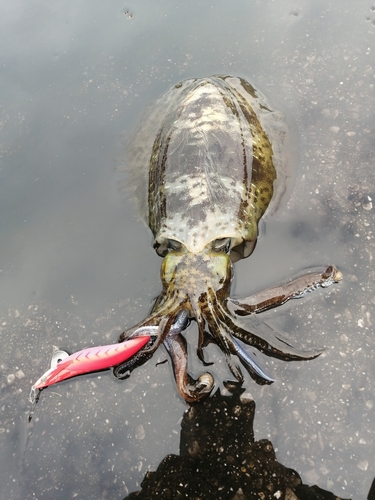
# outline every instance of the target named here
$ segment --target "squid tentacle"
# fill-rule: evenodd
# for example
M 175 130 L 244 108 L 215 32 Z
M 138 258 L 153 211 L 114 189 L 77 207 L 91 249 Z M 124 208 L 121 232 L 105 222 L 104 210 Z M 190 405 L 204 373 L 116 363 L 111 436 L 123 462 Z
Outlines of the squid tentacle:
M 274 357 L 285 361 L 302 360 L 309 360 L 317 357 L 324 351 L 320 349 L 308 350 L 302 350 L 298 349 L 291 344 L 289 339 L 283 334 L 273 327 L 266 323 L 261 321 L 254 315 L 252 315 L 249 327 L 237 318 L 233 317 L 228 311 L 225 322 L 231 330 L 233 335 L 246 344 L 254 347 L 268 356 Z
M 211 392 L 214 386 L 214 379 L 209 372 L 202 373 L 196 381 L 187 373 L 187 346 L 186 339 L 181 335 L 181 331 L 187 326 L 183 324 L 184 319 L 181 311 L 169 333 L 164 340 L 165 347 L 171 358 L 177 387 L 182 397 L 189 402 L 195 402 Z
M 242 363 L 251 375 L 258 383 L 263 384 L 272 384 L 275 380 L 265 373 L 262 368 L 258 365 L 248 352 L 242 347 L 236 339 L 233 339 L 233 342 L 236 349 L 236 353 Z
M 302 298 L 308 293 L 319 288 L 326 288 L 333 284 L 342 280 L 342 274 L 334 265 L 322 268 L 316 268 L 307 273 L 297 275 L 285 284 L 268 288 L 245 298 L 239 299 L 227 298 L 228 305 L 233 307 L 234 313 L 240 316 L 244 316 L 254 313 L 259 313 L 281 305 L 292 299 Z
M 207 362 L 205 359 L 203 349 L 205 347 L 210 343 L 210 339 L 208 337 L 209 334 L 207 333 L 205 325 L 205 320 L 199 315 L 200 316 L 195 318 L 198 326 L 198 341 L 197 354 L 198 358 L 202 363 L 205 366 L 209 366 L 213 364 L 213 362 Z
M 244 381 L 242 372 L 238 364 L 234 361 L 232 356 L 235 352 L 235 348 L 231 334 L 225 323 L 220 318 L 215 307 L 214 311 L 212 303 L 209 303 L 209 310 L 205 311 L 205 316 L 209 326 L 210 332 L 213 336 L 215 340 L 221 348 L 225 356 L 228 367 L 235 378 L 240 382 Z
M 133 327 L 126 330 L 120 334 L 119 338 L 119 342 L 123 342 L 127 340 L 136 336 L 142 330 L 147 328 L 151 328 L 151 332 L 156 327 L 157 329 L 160 318 L 159 314 L 154 313 L 156 314 L 152 314 L 142 321 L 137 324 Z
M 171 300 L 167 300 L 159 310 L 154 307 L 150 315 L 140 322 L 134 326 L 126 330 L 120 334 L 119 338 L 119 342 L 122 342 L 138 334 L 140 329 L 148 327 L 158 327 L 162 319 L 167 316 L 169 317 L 177 309 L 176 304 Z
M 272 384 L 275 380 L 268 376 L 249 353 L 241 346 L 235 338 L 231 334 L 231 338 L 233 345 L 234 349 L 232 353 L 237 355 L 243 365 L 255 381 L 260 384 Z M 228 312 L 222 304 L 218 303 L 217 306 L 218 307 L 217 312 L 221 323 L 223 328 L 228 328 L 227 325 Z
M 144 320 L 121 334 L 120 341 L 148 334 L 152 339 L 136 356 L 114 368 L 114 374 L 119 378 L 125 378 L 136 365 L 141 365 L 151 358 L 156 349 L 163 343 L 172 360 L 174 374 L 179 392 L 184 399 L 190 402 L 197 401 L 206 394 L 210 393 L 214 386 L 214 380 L 210 372 L 204 372 L 196 381 L 188 374 L 187 346 L 185 337 L 180 333 L 185 329 L 190 318 L 194 319 L 197 323 L 199 334 L 197 352 L 198 357 L 204 365 L 209 365 L 204 358 L 204 347 L 211 341 L 217 343 L 225 357 L 228 366 L 233 376 L 242 384 L 243 378 L 240 363 L 259 384 L 270 384 L 274 381 L 261 367 L 248 351 L 244 349 L 238 339 L 268 356 L 278 358 L 285 361 L 313 359 L 320 355 L 323 350 L 300 350 L 293 346 L 285 335 L 266 323 L 259 320 L 256 314 L 282 304 L 291 299 L 300 297 L 317 288 L 326 287 L 341 280 L 343 276 L 335 267 L 331 266 L 324 270 L 320 268 L 306 274 L 297 276 L 288 283 L 280 286 L 272 287 L 243 299 L 232 299 L 216 293 L 210 286 L 201 294 L 196 303 L 189 294 L 163 292 L 156 302 L 150 315 Z M 245 323 L 241 316 L 249 316 Z
M 145 327 L 140 327 L 127 337 L 128 338 L 140 331 L 149 331 L 153 337 L 151 345 L 149 343 L 134 356 L 128 360 L 116 366 L 113 371 L 115 376 L 120 379 L 127 378 L 129 374 L 135 367 L 135 365 L 140 366 L 150 359 L 156 350 L 165 339 L 171 329 L 177 315 L 177 313 L 172 314 L 168 317 L 166 317 L 161 320 L 159 326 L 152 325 Z

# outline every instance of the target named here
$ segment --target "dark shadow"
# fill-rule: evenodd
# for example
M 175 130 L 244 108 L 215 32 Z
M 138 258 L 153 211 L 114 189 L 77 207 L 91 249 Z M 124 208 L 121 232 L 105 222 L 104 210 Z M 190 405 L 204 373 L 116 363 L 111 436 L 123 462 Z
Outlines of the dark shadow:
M 231 394 L 225 397 L 219 391 L 212 397 L 192 406 L 185 412 L 181 425 L 180 455 L 169 455 L 163 459 L 156 471 L 147 473 L 141 485 L 142 490 L 130 494 L 126 499 L 131 500 L 167 499 L 238 500 L 252 499 L 261 500 L 341 500 L 337 496 L 316 486 L 309 486 L 303 483 L 298 473 L 292 469 L 286 467 L 277 461 L 272 443 L 265 439 L 254 441 L 253 425 L 255 412 L 255 402 L 244 394 L 244 389 L 232 384 L 227 386 Z
M 368 500 L 375 500 L 375 477 L 374 479 L 371 486 L 367 499 Z

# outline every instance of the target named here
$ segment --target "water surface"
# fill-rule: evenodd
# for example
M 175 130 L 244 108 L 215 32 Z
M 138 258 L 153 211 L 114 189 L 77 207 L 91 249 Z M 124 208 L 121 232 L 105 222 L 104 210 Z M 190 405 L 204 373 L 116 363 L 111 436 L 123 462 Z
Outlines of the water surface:
M 155 365 L 167 357 L 162 350 L 127 381 L 118 381 L 109 373 L 78 378 L 44 391 L 28 426 L 28 389 L 48 366 L 53 344 L 72 352 L 87 346 L 115 342 L 120 331 L 145 317 L 160 286 L 159 271 L 161 260 L 151 248 L 152 236 L 121 186 L 126 182 L 123 145 L 150 103 L 181 79 L 220 73 L 243 76 L 293 116 L 298 134 L 299 159 L 294 191 L 287 205 L 267 221 L 253 256 L 237 264 L 234 294 L 242 296 L 288 277 L 306 267 L 335 263 L 346 276 L 342 284 L 266 314 L 266 320 L 287 332 L 299 344 L 327 347 L 321 358 L 304 364 L 268 360 L 268 370 L 279 380 L 270 387 L 259 388 L 250 379 L 245 382 L 257 405 L 255 424 L 256 439 L 270 438 L 277 449 L 278 461 L 297 470 L 306 482 L 315 483 L 344 497 L 365 498 L 375 473 L 373 458 L 375 453 L 373 308 L 375 301 L 373 262 L 374 252 L 374 97 L 375 7 L 370 1 L 250 1 L 224 2 L 141 1 L 128 3 L 91 1 L 39 2 L 1 0 L 0 181 L 0 328 L 2 337 L 0 437 L 1 441 L 0 499 L 120 498 L 137 489 L 146 471 L 155 468 L 166 454 L 179 452 L 179 422 L 186 407 L 177 394 L 168 364 Z M 216 349 L 210 349 L 218 375 L 230 378 Z

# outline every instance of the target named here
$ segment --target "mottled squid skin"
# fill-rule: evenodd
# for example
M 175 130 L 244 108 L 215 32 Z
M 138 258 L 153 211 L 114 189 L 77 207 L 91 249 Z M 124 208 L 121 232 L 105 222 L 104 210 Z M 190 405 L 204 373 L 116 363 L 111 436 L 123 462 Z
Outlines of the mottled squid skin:
M 180 90 L 176 88 L 178 97 L 164 121 L 155 140 L 150 160 L 148 197 L 149 225 L 155 237 L 154 246 L 160 255 L 165 256 L 170 240 L 181 242 L 191 254 L 198 254 L 217 239 L 231 238 L 230 247 L 233 260 L 250 255 L 254 248 L 258 232 L 258 222 L 270 203 L 273 193 L 273 184 L 276 178 L 276 171 L 273 161 L 273 151 L 269 140 L 250 104 L 237 89 L 221 77 L 212 77 L 183 83 Z M 241 81 L 243 90 L 245 82 Z
M 152 148 L 149 169 L 148 208 L 149 225 L 154 235 L 154 248 L 163 258 L 161 276 L 163 289 L 154 306 L 149 317 L 120 336 L 120 342 L 138 334 L 140 327 L 154 336 L 154 342 L 140 353 L 137 361 L 140 365 L 149 359 L 162 342 L 171 356 L 178 392 L 189 402 L 196 401 L 211 391 L 214 385 L 213 377 L 206 371 L 195 381 L 187 373 L 186 339 L 181 335 L 189 319 L 197 322 L 199 335 L 197 355 L 205 365 L 203 349 L 209 342 L 217 343 L 225 355 L 229 368 L 236 379 L 241 382 L 243 378 L 238 360 L 258 383 L 272 383 L 273 379 L 267 376 L 234 337 L 268 355 L 288 361 L 311 359 L 319 355 L 321 351 L 303 351 L 291 346 L 281 334 L 255 318 L 255 314 L 284 303 L 291 298 L 299 298 L 309 291 L 340 281 L 343 275 L 331 265 L 297 277 L 286 284 L 268 289 L 241 300 L 230 299 L 230 291 L 233 274 L 233 262 L 252 253 L 258 236 L 258 222 L 271 202 L 278 173 L 275 167 L 272 145 L 259 119 L 259 115 L 272 114 L 272 110 L 258 100 L 255 90 L 245 81 L 238 78 L 216 76 L 207 78 L 185 81 L 173 88 L 168 95 L 165 117 L 158 131 Z M 115 369 L 115 375 L 121 378 L 135 367 L 126 362 Z M 241 316 L 250 316 L 250 321 L 244 322 Z

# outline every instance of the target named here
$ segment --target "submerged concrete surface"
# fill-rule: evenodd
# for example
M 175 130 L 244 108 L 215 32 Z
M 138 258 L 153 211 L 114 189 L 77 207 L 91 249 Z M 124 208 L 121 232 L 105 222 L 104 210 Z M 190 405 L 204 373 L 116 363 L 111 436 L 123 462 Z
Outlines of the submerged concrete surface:
M 306 267 L 334 263 L 344 274 L 343 283 L 266 313 L 265 320 L 291 335 L 291 341 L 305 347 L 325 347 L 321 358 L 305 363 L 288 363 L 265 359 L 267 372 L 278 380 L 270 387 L 259 387 L 248 377 L 244 384 L 258 406 L 254 424 L 255 441 L 266 439 L 272 442 L 279 462 L 297 471 L 305 484 L 315 484 L 344 498 L 366 498 L 374 477 L 375 434 L 374 291 L 374 90 L 375 13 L 373 3 L 366 0 L 248 2 L 239 0 L 234 4 L 219 0 L 215 4 L 144 0 L 127 5 L 95 1 L 34 4 L 23 0 L 1 3 L 0 188 L 0 327 L 2 340 L 0 370 L 0 499 L 121 498 L 138 489 L 147 471 L 156 469 L 165 456 L 179 453 L 180 418 L 187 407 L 177 394 L 169 365 L 162 351 L 125 381 L 116 381 L 110 372 L 79 378 L 43 391 L 28 427 L 30 386 L 48 367 L 53 344 L 71 352 L 93 345 L 115 342 L 120 331 L 145 317 L 160 289 L 160 260 L 151 247 L 152 238 L 135 205 L 117 182 L 127 182 L 126 171 L 116 171 L 126 163 L 123 144 L 147 111 L 147 105 L 182 79 L 220 73 L 244 76 L 294 119 L 295 142 L 299 155 L 292 194 L 280 209 L 265 221 L 253 256 L 235 265 L 234 295 L 244 296 L 285 279 Z M 217 381 L 230 378 L 219 352 L 210 345 L 207 356 Z M 186 333 L 192 354 L 197 340 L 194 326 Z M 199 374 L 202 368 L 191 354 L 191 374 Z

